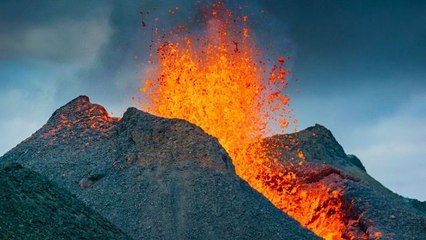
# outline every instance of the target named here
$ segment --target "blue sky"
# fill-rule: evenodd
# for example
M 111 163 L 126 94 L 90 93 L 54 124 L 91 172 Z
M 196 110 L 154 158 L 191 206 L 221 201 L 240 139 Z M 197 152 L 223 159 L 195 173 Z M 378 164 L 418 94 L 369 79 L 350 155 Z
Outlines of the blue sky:
M 347 152 L 357 155 L 362 161 L 370 174 L 392 190 L 405 196 L 426 200 L 426 189 L 422 186 L 426 179 L 426 26 L 426 2 L 410 0 L 392 1 L 370 0 L 334 1 L 250 1 L 254 36 L 266 56 L 273 58 L 279 55 L 291 56 L 288 66 L 292 71 L 289 91 L 299 124 L 300 129 L 319 123 L 329 128 Z M 136 95 L 143 70 L 133 56 L 147 56 L 150 37 L 142 27 L 140 11 L 150 11 L 152 15 L 159 16 L 162 26 L 171 26 L 179 15 L 182 19 L 194 13 L 194 4 L 189 1 L 174 1 L 174 5 L 180 6 L 180 13 L 172 18 L 168 13 L 171 1 L 86 1 L 78 3 L 74 1 L 9 1 L 0 3 L 0 146 L 0 155 L 6 152 L 43 125 L 56 109 L 75 97 L 84 94 L 118 116 L 133 104 L 131 97 Z M 294 88 L 300 88 L 300 93 L 293 92 Z

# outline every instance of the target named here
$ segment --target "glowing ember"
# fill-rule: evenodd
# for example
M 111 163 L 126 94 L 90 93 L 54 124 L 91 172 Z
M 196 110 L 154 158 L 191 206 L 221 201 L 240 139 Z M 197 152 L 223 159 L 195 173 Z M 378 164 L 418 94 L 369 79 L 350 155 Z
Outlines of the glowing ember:
M 284 167 L 278 161 L 266 156 L 268 147 L 261 143 L 261 137 L 275 133 L 281 133 L 288 128 L 292 118 L 288 110 L 289 96 L 282 94 L 287 85 L 286 76 L 289 72 L 283 68 L 286 59 L 280 57 L 270 71 L 265 70 L 265 64 L 258 49 L 250 36 L 250 30 L 246 24 L 249 18 L 235 16 L 220 3 L 214 3 L 205 14 L 205 31 L 201 33 L 190 33 L 183 27 L 178 27 L 178 31 L 160 37 L 163 41 L 158 44 L 156 64 L 150 70 L 150 78 L 140 90 L 146 95 L 144 109 L 154 114 L 169 118 L 179 118 L 187 120 L 201 127 L 208 133 L 216 137 L 232 158 L 238 175 L 266 197 L 276 206 L 281 209 L 317 234 L 328 239 L 341 239 L 346 229 L 344 213 L 340 211 L 341 206 L 340 191 L 332 189 L 320 182 L 314 185 L 303 185 L 294 171 L 290 171 L 288 166 Z M 304 153 L 298 150 L 298 166 L 302 164 Z M 327 203 L 325 208 L 320 207 Z

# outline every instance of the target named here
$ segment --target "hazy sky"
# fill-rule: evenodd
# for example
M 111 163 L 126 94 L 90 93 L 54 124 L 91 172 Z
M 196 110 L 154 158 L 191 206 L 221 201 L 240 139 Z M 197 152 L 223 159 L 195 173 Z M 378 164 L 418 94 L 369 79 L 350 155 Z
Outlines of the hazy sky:
M 347 152 L 357 155 L 362 161 L 370 174 L 392 190 L 404 196 L 426 200 L 426 101 L 426 1 L 359 0 L 347 1 L 291 1 L 273 0 L 267 1 L 248 1 L 252 17 L 254 36 L 266 56 L 286 55 L 292 58 L 287 66 L 293 71 L 290 88 L 300 88 L 300 93 L 289 90 L 299 123 L 299 129 L 318 123 L 330 129 Z M 136 95 L 140 84 L 139 78 L 143 71 L 134 56 L 147 56 L 150 37 L 142 27 L 140 11 L 150 11 L 151 15 L 159 17 L 162 26 L 171 26 L 177 18 L 168 13 L 169 9 L 179 5 L 182 18 L 194 14 L 194 3 L 190 1 L 73 1 L 55 0 L 24 1 L 2 0 L 0 7 L 0 156 L 6 152 L 43 125 L 56 109 L 77 96 L 84 94 L 90 96 L 92 101 L 103 105 L 116 115 L 121 115 L 132 102 L 131 97 Z M 300 82 L 291 83 L 296 77 Z

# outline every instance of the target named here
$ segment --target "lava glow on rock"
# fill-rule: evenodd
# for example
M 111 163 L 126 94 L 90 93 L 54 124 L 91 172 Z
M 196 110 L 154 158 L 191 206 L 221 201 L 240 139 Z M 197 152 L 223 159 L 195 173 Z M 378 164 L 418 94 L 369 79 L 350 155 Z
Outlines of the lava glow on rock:
M 358 234 L 350 233 L 347 213 L 341 210 L 342 203 L 339 197 L 342 193 L 320 183 L 307 187 L 299 183 L 298 171 L 289 170 L 303 164 L 303 152 L 299 151 L 298 155 L 288 167 L 281 164 L 267 152 L 271 147 L 261 143 L 263 137 L 273 134 L 282 133 L 289 128 L 289 123 L 296 122 L 292 117 L 289 107 L 289 97 L 283 93 L 287 85 L 286 76 L 290 72 L 284 69 L 285 58 L 279 57 L 271 69 L 267 69 L 267 65 L 250 34 L 250 29 L 247 24 L 248 16 L 236 16 L 218 1 L 204 9 L 201 24 L 204 30 L 200 32 L 189 32 L 184 26 L 159 37 L 157 48 L 153 55 L 153 63 L 149 70 L 149 78 L 141 89 L 144 95 L 143 108 L 151 113 L 168 118 L 181 118 L 198 125 L 208 133 L 216 137 L 232 158 L 238 175 L 266 197 L 277 207 L 323 238 L 334 239 L 365 237 Z

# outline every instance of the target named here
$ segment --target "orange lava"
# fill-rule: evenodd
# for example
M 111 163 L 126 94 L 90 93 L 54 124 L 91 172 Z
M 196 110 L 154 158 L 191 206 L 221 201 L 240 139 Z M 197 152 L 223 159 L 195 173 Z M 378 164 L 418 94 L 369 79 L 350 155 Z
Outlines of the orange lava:
M 266 71 L 266 65 L 250 34 L 250 30 L 247 26 L 248 18 L 235 16 L 219 2 L 214 4 L 204 13 L 205 21 L 205 32 L 190 33 L 180 26 L 180 31 L 171 32 L 161 39 L 168 39 L 159 43 L 156 53 L 158 57 L 150 70 L 150 77 L 141 89 L 145 97 L 144 109 L 154 114 L 169 118 L 177 118 L 184 119 L 199 126 L 208 133 L 216 137 L 232 158 L 237 174 L 279 208 L 321 237 L 328 239 L 341 239 L 346 228 L 344 213 L 340 212 L 341 203 L 339 191 L 330 188 L 321 182 L 303 185 L 297 173 L 266 156 L 267 148 L 261 144 L 262 137 L 272 134 L 283 133 L 293 120 L 289 110 L 289 97 L 282 92 L 287 87 L 286 76 L 289 72 L 284 69 L 285 58 L 280 57 L 270 71 Z M 304 158 L 303 152 L 299 151 L 298 156 L 301 165 Z

